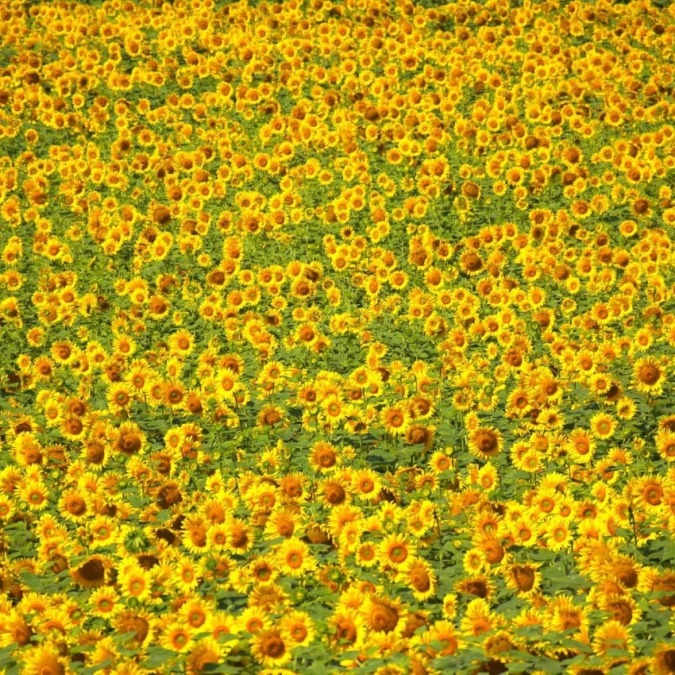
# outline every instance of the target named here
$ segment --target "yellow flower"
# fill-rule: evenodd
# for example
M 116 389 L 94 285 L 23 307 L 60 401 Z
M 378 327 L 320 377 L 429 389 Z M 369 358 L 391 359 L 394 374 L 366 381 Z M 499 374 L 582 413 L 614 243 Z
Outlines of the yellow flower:
M 90 508 L 90 498 L 78 489 L 73 488 L 65 491 L 62 496 L 59 502 L 59 512 L 62 517 L 75 522 L 81 522 L 88 515 Z
M 276 557 L 280 570 L 285 574 L 294 577 L 298 577 L 302 576 L 316 567 L 316 562 L 311 554 L 308 545 L 296 537 L 290 537 L 283 542 L 276 550 Z
M 462 619 L 460 625 L 462 631 L 470 635 L 477 637 L 499 626 L 501 621 L 490 611 L 488 603 L 483 598 L 476 598 L 470 602 Z
M 595 444 L 588 432 L 582 429 L 574 429 L 568 436 L 566 447 L 568 454 L 572 461 L 582 464 L 588 463 L 592 460 L 595 450 Z
M 112 587 L 104 586 L 93 591 L 89 598 L 88 603 L 92 607 L 91 611 L 93 615 L 104 618 L 109 617 L 120 611 L 122 607 L 119 603 L 119 595 Z
M 505 580 L 508 587 L 520 594 L 527 595 L 525 594 L 536 593 L 541 582 L 541 574 L 538 570 L 541 564 L 532 562 L 525 562 L 523 563 L 514 563 L 510 564 L 505 567 Z
M 656 447 L 661 456 L 669 462 L 675 462 L 675 432 L 671 431 L 666 428 L 663 428 L 657 433 L 655 441 L 656 443 Z
M 627 397 L 622 397 L 617 401 L 616 408 L 616 414 L 619 419 L 628 420 L 632 419 L 635 415 L 637 408 L 635 402 L 631 398 Z
M 645 357 L 638 360 L 634 365 L 633 372 L 636 388 L 640 391 L 651 394 L 660 393 L 666 380 L 665 370 L 658 360 L 653 357 Z
M 48 506 L 49 492 L 45 485 L 41 482 L 33 480 L 29 480 L 20 489 L 19 494 L 23 502 L 27 504 L 28 508 L 33 511 L 40 511 Z
M 286 634 L 292 643 L 296 646 L 306 646 L 310 644 L 314 638 L 315 632 L 314 625 L 308 613 L 300 611 L 292 611 L 284 616 L 281 620 L 279 624 L 282 633 Z
M 381 413 L 380 418 L 383 426 L 388 433 L 399 436 L 405 434 L 410 424 L 410 414 L 407 408 L 400 405 L 395 405 L 386 407 Z
M 372 594 L 366 600 L 361 609 L 361 614 L 368 629 L 374 633 L 392 634 L 400 635 L 405 626 L 405 617 L 406 613 L 400 600 L 396 599 L 392 599 Z
M 479 427 L 470 434 L 469 441 L 469 449 L 478 457 L 485 460 L 496 457 L 502 449 L 503 445 L 503 438 L 500 431 L 491 427 Z
M 180 653 L 187 653 L 191 652 L 193 644 L 192 631 L 182 623 L 175 622 L 166 627 L 160 639 L 159 643 L 163 648 Z
M 180 357 L 184 357 L 190 354 L 194 350 L 195 344 L 195 337 L 191 332 L 185 329 L 181 329 L 169 337 L 168 342 L 171 353 Z
M 595 630 L 592 645 L 595 652 L 601 656 L 607 656 L 609 651 L 616 650 L 633 653 L 634 649 L 629 629 L 617 620 L 610 620 L 605 622 Z
M 23 667 L 21 672 L 27 675 L 44 675 L 50 673 L 57 674 L 66 672 L 66 661 L 59 654 L 58 648 L 54 645 L 48 642 L 44 642 L 27 650 L 23 663 Z
M 415 554 L 416 550 L 416 546 L 408 541 L 404 535 L 392 534 L 385 538 L 380 544 L 379 551 L 380 564 L 384 567 L 391 567 L 397 569 L 402 568 Z
M 400 573 L 399 578 L 404 581 L 411 590 L 415 598 L 419 601 L 423 601 L 428 599 L 434 595 L 436 591 L 437 578 L 435 573 L 430 564 L 424 559 L 420 557 L 411 557 L 404 565 Z
M 292 652 L 291 641 L 278 629 L 271 629 L 258 631 L 252 639 L 251 652 L 255 659 L 262 665 L 267 668 L 278 667 L 288 663 L 292 658 Z
M 570 530 L 568 521 L 562 517 L 556 515 L 546 527 L 546 539 L 549 549 L 555 551 L 559 551 L 567 548 L 571 542 L 572 538 L 572 534 Z
M 611 415 L 604 413 L 598 413 L 590 419 L 590 432 L 595 438 L 604 439 L 612 437 L 616 429 L 616 422 Z
M 112 412 L 119 412 L 123 410 L 127 410 L 131 405 L 133 401 L 133 389 L 126 383 L 122 382 L 112 383 L 109 388 L 107 396 L 108 406 Z
M 379 474 L 371 469 L 366 468 L 355 472 L 352 478 L 352 488 L 354 494 L 364 500 L 371 501 L 377 499 L 381 489 L 381 479 Z

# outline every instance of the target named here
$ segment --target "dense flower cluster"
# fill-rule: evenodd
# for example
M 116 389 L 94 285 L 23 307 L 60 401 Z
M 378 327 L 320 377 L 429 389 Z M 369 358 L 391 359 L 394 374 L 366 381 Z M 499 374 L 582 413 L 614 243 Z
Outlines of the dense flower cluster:
M 299 0 L 227 3 L 216 0 L 53 2 L 6 1 L 0 13 L 0 672 L 32 675 L 236 672 L 323 673 L 352 668 L 381 675 L 444 673 L 675 673 L 672 626 L 675 603 L 675 125 L 675 11 L 644 1 L 453 2 L 430 7 L 407 0 Z

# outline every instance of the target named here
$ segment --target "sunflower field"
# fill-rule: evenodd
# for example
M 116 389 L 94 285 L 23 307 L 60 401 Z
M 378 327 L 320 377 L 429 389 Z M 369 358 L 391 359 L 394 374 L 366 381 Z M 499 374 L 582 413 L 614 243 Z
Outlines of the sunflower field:
M 0 674 L 166 675 L 171 673 L 366 674 L 669 675 L 675 668 L 675 7 L 653 0 L 462 0 L 445 4 L 427 0 L 173 0 L 2 0 L 0 12 Z

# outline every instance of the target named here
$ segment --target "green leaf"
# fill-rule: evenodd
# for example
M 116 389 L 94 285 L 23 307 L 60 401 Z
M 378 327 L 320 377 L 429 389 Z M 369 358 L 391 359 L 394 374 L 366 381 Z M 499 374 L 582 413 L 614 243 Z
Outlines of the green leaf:
M 148 649 L 148 656 L 144 662 L 144 666 L 148 668 L 155 668 L 163 666 L 176 657 L 176 653 L 159 646 L 153 646 Z

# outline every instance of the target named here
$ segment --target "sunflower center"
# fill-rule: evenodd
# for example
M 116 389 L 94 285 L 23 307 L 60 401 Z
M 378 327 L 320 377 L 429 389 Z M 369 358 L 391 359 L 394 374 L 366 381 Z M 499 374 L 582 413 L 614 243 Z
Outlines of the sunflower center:
M 280 658 L 285 652 L 285 645 L 282 639 L 278 636 L 272 636 L 265 638 L 261 646 L 262 653 L 273 658 Z
M 524 592 L 530 591 L 534 585 L 535 575 L 533 570 L 527 567 L 518 566 L 513 569 L 513 575 L 519 589 Z
M 391 632 L 397 625 L 399 618 L 398 612 L 392 607 L 377 603 L 373 608 L 370 616 L 373 629 L 378 632 Z
M 404 561 L 408 556 L 407 550 L 405 546 L 401 545 L 395 545 L 390 551 L 390 559 L 395 562 L 399 563 Z
M 302 565 L 303 559 L 302 555 L 297 552 L 291 552 L 287 557 L 287 563 L 290 567 L 294 569 L 298 569 Z
M 645 384 L 649 385 L 653 385 L 657 383 L 661 377 L 661 373 L 658 367 L 654 365 L 650 364 L 646 364 L 641 367 L 639 371 L 639 377 L 641 381 Z
M 393 413 L 390 417 L 390 425 L 394 427 L 398 427 L 402 425 L 403 421 L 403 416 L 399 413 Z
M 644 495 L 647 502 L 651 505 L 657 505 L 661 503 L 661 499 L 663 495 L 663 490 L 658 486 L 649 486 L 645 491 Z
M 428 591 L 431 587 L 431 583 L 428 575 L 425 570 L 416 570 L 411 574 L 410 579 L 411 583 L 416 590 L 422 592 Z
M 183 648 L 187 644 L 188 640 L 187 636 L 183 633 L 179 633 L 174 637 L 173 642 L 175 646 L 179 648 Z
M 68 512 L 74 515 L 79 515 L 83 514 L 86 510 L 86 503 L 82 498 L 78 497 L 74 497 L 69 500 L 67 504 L 67 508 Z

